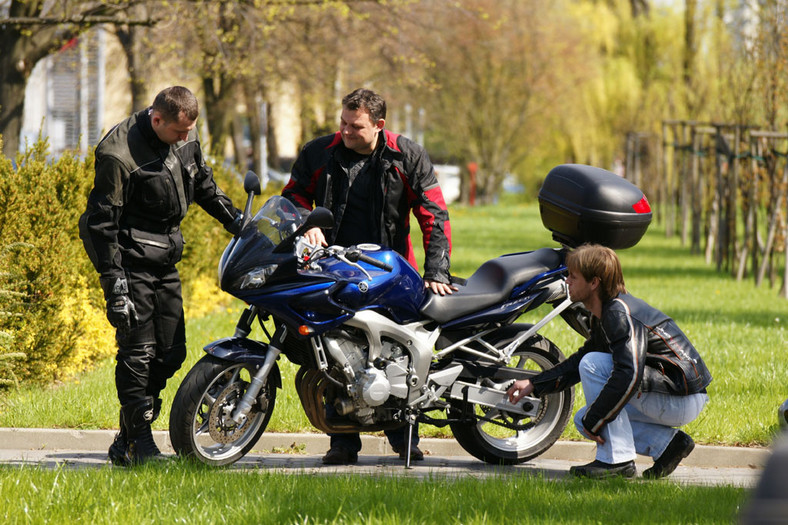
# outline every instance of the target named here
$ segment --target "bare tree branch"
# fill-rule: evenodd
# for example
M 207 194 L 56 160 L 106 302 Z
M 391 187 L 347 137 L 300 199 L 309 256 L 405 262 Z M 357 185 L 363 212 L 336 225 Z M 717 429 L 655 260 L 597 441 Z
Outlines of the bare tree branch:
M 161 21 L 162 18 L 142 20 L 128 20 L 120 18 L 116 16 L 83 16 L 81 17 L 22 17 L 0 18 L 0 25 L 30 26 L 41 25 L 61 25 L 65 24 L 78 25 L 117 24 L 128 25 L 137 25 L 152 26 Z

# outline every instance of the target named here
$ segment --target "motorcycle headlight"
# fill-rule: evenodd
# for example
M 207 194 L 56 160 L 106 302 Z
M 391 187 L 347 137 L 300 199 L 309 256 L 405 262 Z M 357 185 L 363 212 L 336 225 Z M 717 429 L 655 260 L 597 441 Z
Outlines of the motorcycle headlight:
M 278 264 L 273 264 L 254 269 L 245 275 L 240 287 L 242 289 L 256 289 L 262 287 L 270 276 L 275 272 L 278 267 Z

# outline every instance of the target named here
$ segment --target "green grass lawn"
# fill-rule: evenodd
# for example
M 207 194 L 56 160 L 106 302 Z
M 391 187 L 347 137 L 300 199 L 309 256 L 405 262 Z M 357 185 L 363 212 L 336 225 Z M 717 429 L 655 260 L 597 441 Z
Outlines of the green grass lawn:
M 776 409 L 788 395 L 788 361 L 784 358 L 788 344 L 788 302 L 777 298 L 776 291 L 767 287 L 755 288 L 751 280 L 738 282 L 706 265 L 701 257 L 689 255 L 676 237 L 667 239 L 658 224 L 654 224 L 638 246 L 620 253 L 629 290 L 674 317 L 700 351 L 714 376 L 709 392 L 711 401 L 700 417 L 686 428 L 698 443 L 755 446 L 768 445 L 777 429 Z M 5 394 L 0 405 L 0 426 L 13 427 L 117 428 L 118 409 L 114 388 L 114 361 L 110 359 L 71 382 L 46 388 L 27 387 Z M 453 273 L 467 278 L 483 261 L 501 254 L 557 245 L 541 225 L 536 205 L 507 205 L 474 208 L 459 207 L 450 210 L 453 236 Z M 189 354 L 186 364 L 169 383 L 164 395 L 165 407 L 154 428 L 165 429 L 174 392 L 191 365 L 203 355 L 201 348 L 207 342 L 231 334 L 242 304 L 236 301 L 207 318 L 187 320 Z M 303 414 L 292 381 L 296 368 L 281 359 L 284 387 L 279 393 L 269 430 L 277 432 L 310 431 L 311 427 Z M 583 340 L 559 319 L 544 327 L 543 332 L 569 355 Z M 422 433 L 427 436 L 451 436 L 448 429 L 436 429 L 422 424 Z M 571 424 L 564 434 L 564 439 L 581 439 Z M 543 310 L 536 315 L 528 315 L 525 320 L 533 320 L 547 312 Z M 582 396 L 579 388 L 577 406 L 582 406 Z
M 743 505 L 747 504 L 748 492 L 741 488 L 684 486 L 666 482 L 597 481 L 576 479 L 556 481 L 535 475 L 504 473 L 487 478 L 456 478 L 437 476 L 421 479 L 387 476 L 332 475 L 328 476 L 278 474 L 254 470 L 213 469 L 174 460 L 163 465 L 148 465 L 130 470 L 109 467 L 83 470 L 0 467 L 0 516 L 5 516 L 4 523 L 60 523 L 123 524 L 174 523 L 204 524 L 243 523 L 268 524 L 477 524 L 534 523 L 555 524 L 599 523 L 710 524 L 734 523 Z

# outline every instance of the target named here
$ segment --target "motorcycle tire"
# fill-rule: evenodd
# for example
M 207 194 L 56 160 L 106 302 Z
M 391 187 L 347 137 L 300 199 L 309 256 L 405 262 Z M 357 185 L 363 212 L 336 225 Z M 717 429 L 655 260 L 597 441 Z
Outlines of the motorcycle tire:
M 180 457 L 198 460 L 203 463 L 214 466 L 228 465 L 240 459 L 256 444 L 268 425 L 275 403 L 276 389 L 270 380 L 266 382 L 243 423 L 238 425 L 230 417 L 247 388 L 255 368 L 249 365 L 221 360 L 207 354 L 189 371 L 180 386 L 174 399 L 169 422 L 171 444 Z
M 574 400 L 574 389 L 570 389 L 540 397 L 542 402 L 537 418 L 518 420 L 520 416 L 468 402 L 452 400 L 449 416 L 461 420 L 452 422 L 450 426 L 455 438 L 462 448 L 476 458 L 488 463 L 507 465 L 523 463 L 543 453 L 559 439 L 572 415 Z M 561 353 L 553 343 L 544 337 L 538 336 L 536 340 L 530 340 L 522 345 L 514 352 L 509 366 L 540 371 L 548 369 L 558 364 Z M 479 419 L 475 422 L 463 420 L 462 416 L 472 414 L 503 423 L 514 423 L 528 426 L 527 430 L 518 430 L 510 429 Z

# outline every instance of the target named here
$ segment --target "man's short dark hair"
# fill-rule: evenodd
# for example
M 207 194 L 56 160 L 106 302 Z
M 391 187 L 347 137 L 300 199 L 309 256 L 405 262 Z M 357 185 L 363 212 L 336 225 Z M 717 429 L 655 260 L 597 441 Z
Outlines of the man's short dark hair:
M 342 106 L 352 111 L 355 111 L 360 109 L 365 110 L 369 113 L 373 122 L 386 118 L 386 102 L 382 97 L 373 91 L 364 88 L 360 88 L 347 95 L 342 100 Z
M 152 109 L 160 113 L 166 122 L 177 122 L 180 118 L 181 112 L 189 121 L 195 121 L 199 114 L 199 108 L 197 99 L 190 90 L 182 86 L 172 86 L 165 89 L 158 93 L 153 102 Z

